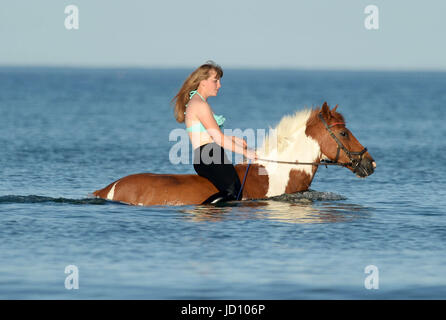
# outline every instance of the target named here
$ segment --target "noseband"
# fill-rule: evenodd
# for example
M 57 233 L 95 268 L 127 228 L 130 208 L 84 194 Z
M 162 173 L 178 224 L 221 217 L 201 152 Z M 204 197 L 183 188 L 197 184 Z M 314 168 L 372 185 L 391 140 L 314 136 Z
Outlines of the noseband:
M 333 132 L 330 127 L 332 127 L 339 124 L 346 124 L 342 122 L 337 122 L 330 125 L 329 126 L 323 117 L 321 112 L 320 114 L 319 112 L 318 116 L 324 125 L 328 132 L 338 145 L 335 160 L 332 162 L 337 163 L 338 163 L 340 151 L 342 149 L 348 157 L 350 161 L 350 163 L 346 163 L 343 165 L 351 165 L 354 171 L 355 171 L 359 168 L 360 168 L 365 171 L 366 170 L 360 167 L 360 166 L 364 153 L 367 152 L 367 147 L 362 150 L 358 152 L 353 152 L 348 150 Z M 355 158 L 354 156 L 359 156 L 359 158 Z

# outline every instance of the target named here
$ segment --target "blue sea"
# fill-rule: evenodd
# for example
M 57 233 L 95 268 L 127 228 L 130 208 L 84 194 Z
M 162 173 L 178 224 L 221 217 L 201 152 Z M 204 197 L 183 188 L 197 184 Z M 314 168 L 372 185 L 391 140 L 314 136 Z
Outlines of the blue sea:
M 0 299 L 446 299 L 446 183 L 446 72 L 412 72 L 275 70 L 225 70 L 219 95 L 208 100 L 216 113 L 226 116 L 225 128 L 264 129 L 275 126 L 282 117 L 307 107 L 338 104 L 350 130 L 369 151 L 377 163 L 375 174 L 361 180 L 347 169 L 339 167 L 320 167 L 309 192 L 284 198 L 230 203 L 217 206 L 139 207 L 90 198 L 89 194 L 126 175 L 143 172 L 166 173 L 195 173 L 191 164 L 171 164 L 168 153 L 176 141 L 169 141 L 169 132 L 185 125 L 175 122 L 170 101 L 192 69 L 106 69 L 1 67 L 0 73 Z

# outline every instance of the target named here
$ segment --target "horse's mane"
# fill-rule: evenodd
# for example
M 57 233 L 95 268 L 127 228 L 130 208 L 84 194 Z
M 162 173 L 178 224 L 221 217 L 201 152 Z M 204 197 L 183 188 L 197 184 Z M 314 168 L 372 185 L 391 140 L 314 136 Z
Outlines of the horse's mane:
M 317 107 L 318 108 L 305 109 L 297 111 L 293 114 L 284 116 L 274 128 L 270 128 L 270 134 L 265 135 L 260 151 L 266 155 L 275 150 L 280 153 L 285 149 L 289 142 L 292 142 L 292 136 L 300 130 L 305 130 L 308 123 L 310 125 L 314 121 L 319 121 L 316 115 L 320 112 L 321 108 Z M 336 120 L 338 122 L 345 122 L 344 117 L 339 113 L 335 111 L 332 115 Z M 278 139 L 275 141 L 272 139 Z
M 307 109 L 297 111 L 293 114 L 289 115 L 285 115 L 274 128 L 270 127 L 269 129 L 269 133 L 265 135 L 263 142 L 259 144 L 262 146 L 260 152 L 266 155 L 275 150 L 279 152 L 283 151 L 286 146 L 290 141 L 293 134 L 299 130 L 306 127 L 306 124 L 311 115 L 313 111 L 312 109 Z

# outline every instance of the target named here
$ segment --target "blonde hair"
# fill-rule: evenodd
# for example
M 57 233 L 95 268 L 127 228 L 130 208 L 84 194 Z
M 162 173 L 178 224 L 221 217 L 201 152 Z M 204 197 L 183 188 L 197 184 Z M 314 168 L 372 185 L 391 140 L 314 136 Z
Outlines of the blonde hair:
M 174 114 L 178 123 L 183 123 L 185 119 L 184 111 L 185 113 L 186 105 L 189 100 L 189 92 L 198 88 L 200 82 L 209 78 L 211 70 L 215 71 L 218 78 L 223 78 L 223 71 L 221 67 L 212 61 L 208 61 L 199 67 L 190 74 L 184 82 L 181 88 L 174 98 L 172 99 L 172 103 L 174 103 Z

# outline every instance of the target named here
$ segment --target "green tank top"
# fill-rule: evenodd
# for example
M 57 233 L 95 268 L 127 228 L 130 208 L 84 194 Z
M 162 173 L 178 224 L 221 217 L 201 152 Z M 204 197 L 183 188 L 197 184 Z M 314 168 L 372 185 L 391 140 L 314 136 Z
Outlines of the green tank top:
M 201 122 L 186 128 L 187 131 L 190 132 L 202 132 L 206 131 L 206 130 L 202 124 Z M 221 115 L 217 115 L 213 114 L 214 118 L 216 122 L 220 128 L 221 130 L 223 127 L 223 125 L 225 121 L 225 118 Z M 190 99 L 196 94 L 205 102 L 206 102 L 204 98 L 199 94 L 197 90 L 192 90 L 194 91 L 190 91 Z M 186 109 L 188 105 L 189 104 L 186 104 Z M 186 114 L 186 112 L 183 113 Z

